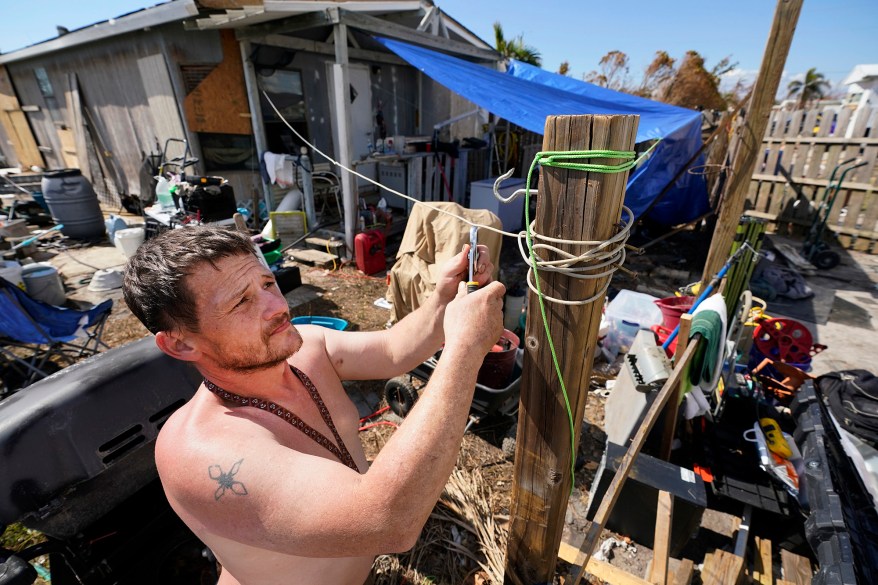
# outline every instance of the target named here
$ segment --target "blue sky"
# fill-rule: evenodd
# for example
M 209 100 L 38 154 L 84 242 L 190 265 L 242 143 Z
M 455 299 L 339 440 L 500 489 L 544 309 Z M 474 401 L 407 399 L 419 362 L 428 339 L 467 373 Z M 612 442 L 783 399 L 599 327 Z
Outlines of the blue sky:
M 631 77 L 637 82 L 657 50 L 666 50 L 672 57 L 680 58 L 690 49 L 698 51 L 706 60 L 708 68 L 727 55 L 738 62 L 739 74 L 752 78 L 759 67 L 773 16 L 775 2 L 768 0 L 739 0 L 723 3 L 706 0 L 677 0 L 661 2 L 642 0 L 609 3 L 586 0 L 546 0 L 542 2 L 515 0 L 433 0 L 445 11 L 489 43 L 493 43 L 493 22 L 500 20 L 507 38 L 523 34 L 526 42 L 541 51 L 545 69 L 556 70 L 562 61 L 568 60 L 575 78 L 596 68 L 601 57 L 610 50 L 622 50 L 630 56 Z M 781 87 L 813 66 L 835 83 L 840 82 L 856 64 L 878 62 L 878 0 L 805 0 Z M 0 0 L 3 17 L 0 23 L 0 51 L 5 52 L 54 37 L 56 24 L 73 29 L 158 3 L 144 0 L 30 0 L 25 3 Z

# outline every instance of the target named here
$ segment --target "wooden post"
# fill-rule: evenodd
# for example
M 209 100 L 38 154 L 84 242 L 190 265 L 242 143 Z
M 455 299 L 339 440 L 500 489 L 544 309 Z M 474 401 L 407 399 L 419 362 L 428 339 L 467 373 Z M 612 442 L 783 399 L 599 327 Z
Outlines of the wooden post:
M 335 63 L 332 67 L 333 96 L 334 100 L 332 111 L 335 117 L 335 154 L 342 167 L 352 168 L 353 150 L 350 133 L 352 127 L 350 101 L 349 64 L 347 25 L 337 21 L 334 25 Z M 354 238 L 357 228 L 357 215 L 359 211 L 359 195 L 356 177 L 349 172 L 345 171 L 340 173 L 344 207 L 344 218 L 346 251 L 349 258 L 353 258 Z M 338 20 L 338 9 L 329 9 L 334 19 Z
M 546 337 L 538 299 L 532 292 L 529 299 L 511 511 L 512 516 L 505 571 L 507 583 L 533 584 L 552 581 L 571 485 L 571 441 L 567 411 Z M 603 174 L 543 166 L 539 188 L 534 232 L 561 239 L 604 241 L 616 234 L 628 173 Z M 575 429 L 574 442 L 577 446 L 588 392 L 592 362 L 603 303 L 598 300 L 586 305 L 568 305 L 546 302 L 546 316 L 568 393 Z M 606 116 L 551 116 L 546 119 L 543 151 L 566 151 L 592 149 L 633 150 L 638 117 L 630 115 Z M 551 297 L 573 300 L 587 299 L 604 288 L 608 278 L 577 279 L 561 273 L 542 271 L 540 275 L 543 293 Z M 618 158 L 594 161 L 605 164 L 619 164 Z M 585 250 L 568 247 L 567 252 L 580 254 Z
M 742 212 L 755 164 L 761 153 L 761 146 L 771 109 L 773 105 L 802 5 L 803 0 L 778 0 L 774 18 L 760 70 L 752 91 L 752 96 L 744 117 L 744 122 L 740 129 L 740 145 L 732 165 L 732 171 L 726 193 L 721 202 L 716 226 L 702 276 L 702 283 L 706 284 L 719 270 L 729 255 L 733 238 Z
M 668 569 L 670 556 L 673 510 L 673 495 L 663 490 L 659 490 L 658 497 L 655 529 L 654 534 L 653 557 L 651 573 L 649 580 L 660 585 L 668 585 Z
M 682 396 L 682 385 L 678 385 L 675 389 L 665 408 L 663 419 L 662 435 L 658 455 L 661 460 L 669 461 L 671 456 L 673 443 Z M 688 345 L 693 315 L 686 313 L 681 316 L 674 359 L 676 364 L 682 357 Z

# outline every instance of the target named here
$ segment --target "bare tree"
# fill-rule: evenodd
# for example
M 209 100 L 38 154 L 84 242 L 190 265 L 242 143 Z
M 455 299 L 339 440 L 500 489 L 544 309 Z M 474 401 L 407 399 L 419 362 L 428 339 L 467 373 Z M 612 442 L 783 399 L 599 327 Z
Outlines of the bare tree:
M 629 58 L 624 52 L 616 50 L 612 50 L 602 57 L 599 63 L 599 70 L 590 72 L 584 76 L 584 80 L 607 88 L 622 91 L 627 91 L 630 85 L 630 81 L 628 76 L 629 68 Z
M 653 98 L 658 98 L 663 94 L 667 85 L 676 73 L 675 66 L 676 60 L 670 56 L 666 51 L 657 51 L 653 60 L 646 68 L 640 85 L 634 93 L 642 97 Z
M 661 100 L 674 105 L 695 109 L 705 109 L 718 110 L 725 109 L 727 105 L 719 91 L 719 72 L 729 64 L 721 65 L 725 59 L 710 71 L 706 71 L 703 57 L 696 51 L 688 51 L 663 96 Z

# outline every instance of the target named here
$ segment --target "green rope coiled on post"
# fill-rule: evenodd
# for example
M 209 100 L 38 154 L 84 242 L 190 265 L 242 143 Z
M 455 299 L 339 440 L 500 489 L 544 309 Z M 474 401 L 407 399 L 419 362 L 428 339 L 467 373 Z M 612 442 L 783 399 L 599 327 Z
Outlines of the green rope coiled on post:
M 626 172 L 633 168 L 656 147 L 659 141 L 657 141 L 637 159 L 634 151 L 598 150 L 560 151 L 541 151 L 536 154 L 528 171 L 525 187 L 525 203 L 526 237 L 541 316 L 553 363 L 561 388 L 568 417 L 570 429 L 571 459 L 570 463 L 571 477 L 571 494 L 573 489 L 573 479 L 575 472 L 575 426 L 571 407 L 554 343 L 549 329 L 544 300 L 534 248 L 530 215 L 530 188 L 533 171 L 538 164 L 542 166 L 606 174 Z M 611 165 L 573 161 L 593 158 L 604 158 L 621 159 L 625 162 Z

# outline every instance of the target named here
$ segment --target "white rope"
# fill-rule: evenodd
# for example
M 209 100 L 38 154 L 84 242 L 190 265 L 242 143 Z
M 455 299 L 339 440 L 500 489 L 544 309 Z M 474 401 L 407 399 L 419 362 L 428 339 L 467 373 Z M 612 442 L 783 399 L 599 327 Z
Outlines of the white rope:
M 523 244 L 526 239 L 527 231 L 515 233 L 507 232 L 489 225 L 474 222 L 441 208 L 419 200 L 385 185 L 353 169 L 344 166 L 303 137 L 286 119 L 277 108 L 267 93 L 263 90 L 264 96 L 275 113 L 288 129 L 302 142 L 337 167 L 378 187 L 412 202 L 417 205 L 424 205 L 438 212 L 456 219 L 468 225 L 494 232 L 504 236 L 515 238 L 524 261 L 528 266 L 526 281 L 530 290 L 539 295 L 533 280 L 533 270 L 561 273 L 575 279 L 597 279 L 611 276 L 622 264 L 626 257 L 625 248 L 634 220 L 631 210 L 623 206 L 627 219 L 616 234 L 606 241 L 587 241 L 565 240 L 542 235 L 533 230 L 535 221 L 531 222 L 530 228 L 533 239 L 549 243 L 537 243 L 533 245 L 534 255 L 537 259 L 535 266 Z M 585 305 L 603 298 L 611 283 L 608 277 L 606 284 L 592 296 L 583 300 L 572 300 L 560 299 L 541 294 L 544 299 L 551 302 L 566 305 Z M 589 248 L 584 252 L 578 255 L 570 253 L 551 244 Z M 540 258 L 538 254 L 540 250 L 561 256 L 561 258 L 552 260 Z M 594 263 L 588 266 L 580 266 L 585 262 Z

